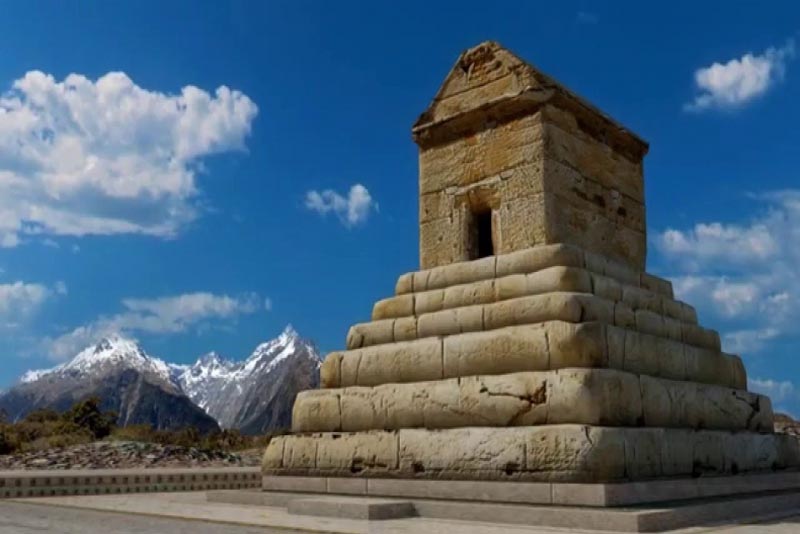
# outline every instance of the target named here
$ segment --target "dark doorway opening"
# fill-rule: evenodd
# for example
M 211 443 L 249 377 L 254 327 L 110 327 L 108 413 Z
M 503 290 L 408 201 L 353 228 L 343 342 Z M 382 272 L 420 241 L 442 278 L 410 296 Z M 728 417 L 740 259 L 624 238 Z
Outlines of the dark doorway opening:
M 477 259 L 494 255 L 494 248 L 492 236 L 492 212 L 488 210 L 473 214 L 473 250 L 472 259 Z

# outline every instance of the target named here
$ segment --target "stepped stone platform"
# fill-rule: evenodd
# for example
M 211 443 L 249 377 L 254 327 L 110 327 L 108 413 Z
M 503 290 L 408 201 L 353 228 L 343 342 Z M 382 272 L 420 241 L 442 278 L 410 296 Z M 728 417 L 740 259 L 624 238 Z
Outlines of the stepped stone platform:
M 300 392 L 293 407 L 292 434 L 274 438 L 263 459 L 264 489 L 270 491 L 305 480 L 321 494 L 349 494 L 348 488 L 387 487 L 381 497 L 397 496 L 398 488 L 424 488 L 423 492 L 470 491 L 464 484 L 506 484 L 499 493 L 537 487 L 548 497 L 527 505 L 554 504 L 553 495 L 573 506 L 616 506 L 615 500 L 593 501 L 580 495 L 603 493 L 609 484 L 641 484 L 625 504 L 652 502 L 666 481 L 683 489 L 728 485 L 744 495 L 764 490 L 764 479 L 789 492 L 798 490 L 793 470 L 800 468 L 800 440 L 775 432 L 770 398 L 747 391 L 747 376 L 741 357 L 723 352 L 718 333 L 701 325 L 694 307 L 675 298 L 671 282 L 645 272 L 646 250 L 643 162 L 648 146 L 644 141 L 562 86 L 491 41 L 464 52 L 412 132 L 420 150 L 420 270 L 399 276 L 393 295 L 375 303 L 370 321 L 350 327 L 344 350 L 329 354 L 321 368 L 321 390 Z M 493 491 L 482 492 L 484 502 L 498 504 Z M 709 486 L 694 480 L 714 477 Z

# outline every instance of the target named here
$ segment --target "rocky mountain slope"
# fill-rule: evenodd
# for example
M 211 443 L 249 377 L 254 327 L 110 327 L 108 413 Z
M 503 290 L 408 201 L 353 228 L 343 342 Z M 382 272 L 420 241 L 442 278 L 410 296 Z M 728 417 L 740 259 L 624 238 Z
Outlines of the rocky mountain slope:
M 221 427 L 238 429 L 247 434 L 260 434 L 289 427 L 291 420 L 291 408 L 298 391 L 318 387 L 320 356 L 312 343 L 300 337 L 289 325 L 277 338 L 259 345 L 247 359 L 241 362 L 231 362 L 214 353 L 205 354 L 192 366 L 170 364 L 146 354 L 136 342 L 118 335 L 108 337 L 82 351 L 67 363 L 51 369 L 27 372 L 18 384 L 0 395 L 0 413 L 5 412 L 11 421 L 19 420 L 32 410 L 46 408 L 64 411 L 76 401 L 93 395 L 101 398 L 103 409 L 116 411 L 119 415 L 118 425 L 148 424 L 158 429 L 176 429 L 191 425 L 206 433 Z
M 214 353 L 207 354 L 177 376 L 177 380 L 185 394 L 219 422 L 223 428 L 236 428 L 247 434 L 262 434 L 268 431 L 289 428 L 291 421 L 291 409 L 296 395 L 299 391 L 319 387 L 319 377 L 320 355 L 312 343 L 302 337 L 289 325 L 277 338 L 257 346 L 250 356 L 244 361 L 236 363 L 226 360 Z
M 103 339 L 95 345 L 85 349 L 68 362 L 52 369 L 27 372 L 18 384 L 0 396 L 0 410 L 5 411 L 11 421 L 19 420 L 31 411 L 42 408 L 64 411 L 77 401 L 92 396 L 99 396 L 102 409 L 117 411 L 119 425 L 148 424 L 155 428 L 173 430 L 192 425 L 203 433 L 219 429 L 216 421 L 193 403 L 181 390 L 179 385 L 173 378 L 171 369 L 165 362 L 147 355 L 134 341 L 115 335 Z

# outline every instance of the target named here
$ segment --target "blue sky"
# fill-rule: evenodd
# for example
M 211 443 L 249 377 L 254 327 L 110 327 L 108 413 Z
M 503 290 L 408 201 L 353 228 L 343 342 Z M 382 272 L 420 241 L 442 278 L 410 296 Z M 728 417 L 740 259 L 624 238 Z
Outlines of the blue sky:
M 680 295 L 697 306 L 703 322 L 722 331 L 726 350 L 743 353 L 754 387 L 772 393 L 778 407 L 800 414 L 800 361 L 796 357 L 800 305 L 800 187 L 798 138 L 800 75 L 796 46 L 800 8 L 788 1 L 766 9 L 747 2 L 673 2 L 659 6 L 638 2 L 292 2 L 6 3 L 0 27 L 0 263 L 0 386 L 11 384 L 25 369 L 53 365 L 102 332 L 117 328 L 139 339 L 150 354 L 185 363 L 212 349 L 237 359 L 290 323 L 326 350 L 342 347 L 348 325 L 368 319 L 374 300 L 391 294 L 397 276 L 417 266 L 417 160 L 410 129 L 461 50 L 487 39 L 497 40 L 608 112 L 652 143 L 645 163 L 650 271 L 671 277 Z

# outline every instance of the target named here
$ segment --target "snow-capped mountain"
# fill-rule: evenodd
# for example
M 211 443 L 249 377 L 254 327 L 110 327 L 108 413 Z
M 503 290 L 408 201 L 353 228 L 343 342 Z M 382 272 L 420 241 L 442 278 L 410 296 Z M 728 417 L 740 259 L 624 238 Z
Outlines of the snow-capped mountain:
M 245 361 L 235 363 L 225 359 L 214 353 L 205 354 L 193 365 L 188 368 L 177 378 L 182 390 L 199 406 L 218 421 L 223 428 L 239 428 L 243 433 L 256 434 L 291 426 L 291 410 L 296 394 L 301 390 L 314 388 L 319 385 L 320 356 L 313 343 L 302 338 L 290 325 L 277 338 L 257 346 Z
M 112 335 L 102 339 L 95 345 L 86 348 L 69 361 L 51 369 L 30 371 L 23 376 L 18 384 L 0 396 L 0 410 L 4 410 L 12 420 L 20 419 L 33 410 L 47 408 L 63 411 L 79 400 L 92 396 L 100 397 L 103 409 L 118 412 L 118 424 L 149 424 L 158 429 L 176 429 L 192 425 L 204 432 L 218 429 L 216 421 L 193 403 L 182 391 L 172 368 L 162 360 L 148 356 L 136 342 L 118 335 Z
M 119 425 L 148 423 L 157 428 L 170 429 L 193 425 L 206 432 L 221 427 L 240 429 L 243 433 L 258 434 L 290 426 L 292 405 L 298 391 L 318 387 L 320 356 L 312 343 L 302 338 L 290 325 L 277 338 L 259 345 L 247 359 L 241 362 L 231 362 L 213 352 L 203 355 L 192 366 L 172 364 L 148 355 L 135 341 L 117 334 L 108 336 L 82 351 L 69 361 L 51 369 L 29 371 L 22 376 L 18 384 L 0 395 L 0 411 L 5 411 L 13 421 L 40 407 L 65 410 L 78 400 L 94 395 L 101 397 L 104 408 L 119 412 Z
M 71 360 L 59 366 L 49 369 L 28 371 L 20 379 L 20 383 L 29 383 L 48 377 L 69 375 L 75 377 L 103 374 L 112 369 L 121 367 L 135 370 L 172 386 L 177 386 L 171 367 L 162 360 L 147 355 L 135 341 L 123 337 L 118 334 L 112 334 L 100 340 L 96 345 L 88 347 L 79 353 Z

